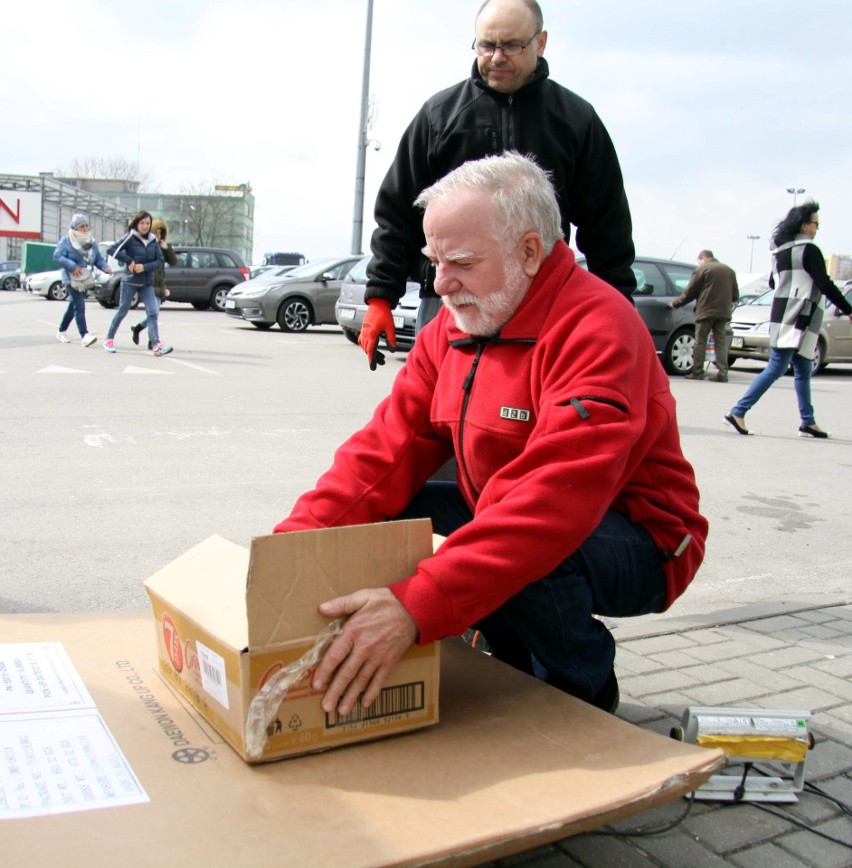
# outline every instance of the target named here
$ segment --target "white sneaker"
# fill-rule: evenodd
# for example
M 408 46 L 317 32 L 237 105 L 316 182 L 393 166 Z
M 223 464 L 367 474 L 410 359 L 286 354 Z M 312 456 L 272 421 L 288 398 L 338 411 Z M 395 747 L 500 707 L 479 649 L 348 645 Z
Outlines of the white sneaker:
M 56 336 L 58 340 L 62 343 L 70 343 L 69 339 L 66 332 L 58 331 Z
M 88 333 L 82 338 L 82 347 L 88 347 L 95 343 L 97 339 L 96 335 Z

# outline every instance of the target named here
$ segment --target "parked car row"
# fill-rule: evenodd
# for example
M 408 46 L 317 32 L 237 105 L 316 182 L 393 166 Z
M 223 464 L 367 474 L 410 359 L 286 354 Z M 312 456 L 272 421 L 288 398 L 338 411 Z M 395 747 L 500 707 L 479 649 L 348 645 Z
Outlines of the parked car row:
M 340 294 L 342 282 L 361 257 L 357 254 L 316 260 L 281 274 L 269 272 L 232 288 L 224 301 L 225 313 L 251 323 L 256 329 L 267 330 L 277 324 L 282 330 L 290 332 L 303 332 L 311 325 L 336 324 L 335 304 Z
M 225 300 L 232 287 L 248 279 L 249 271 L 240 256 L 234 251 L 220 248 L 185 246 L 173 246 L 177 261 L 176 265 L 165 264 L 165 283 L 170 292 L 169 302 L 189 303 L 198 310 L 215 309 L 221 311 L 225 310 Z M 119 301 L 120 275 L 113 275 L 95 287 L 94 294 L 101 305 L 107 308 L 115 308 Z M 114 262 L 110 261 L 110 266 L 114 268 Z
M 232 250 L 204 247 L 174 246 L 177 262 L 174 266 L 166 264 L 166 284 L 170 292 L 169 301 L 189 303 L 199 310 L 212 308 L 225 310 L 225 298 L 232 287 L 245 281 L 249 272 L 240 256 Z M 102 242 L 98 244 L 113 274 L 94 269 L 95 287 L 91 292 L 103 307 L 114 308 L 118 305 L 121 276 L 121 264 L 105 253 L 112 242 Z M 29 275 L 24 288 L 31 293 L 43 296 L 50 300 L 62 301 L 67 299 L 68 288 L 62 282 L 61 268 Z M 135 297 L 132 306 L 136 307 L 140 300 Z
M 166 268 L 166 284 L 170 291 L 169 301 L 190 303 L 198 309 L 220 309 L 262 331 L 277 325 L 286 332 L 303 332 L 312 326 L 338 324 L 348 340 L 356 342 L 368 307 L 364 299 L 370 256 L 340 255 L 296 266 L 288 265 L 253 267 L 251 273 L 235 252 L 218 248 L 175 246 L 178 264 Z M 685 290 L 694 270 L 692 263 L 638 256 L 632 267 L 638 284 L 633 298 L 637 311 L 650 331 L 658 355 L 667 373 L 680 376 L 692 372 L 695 337 L 695 303 L 671 311 L 668 304 Z M 732 321 L 730 363 L 738 358 L 769 359 L 769 316 L 773 294 L 771 290 L 736 306 Z M 829 302 L 815 355 L 815 372 L 832 361 L 852 361 L 852 324 Z M 417 314 L 420 305 L 419 284 L 412 281 L 394 313 L 398 348 L 407 349 L 414 345 Z M 66 300 L 68 290 L 61 282 L 61 270 L 28 275 L 24 288 L 53 300 Z M 92 293 L 102 306 L 110 308 L 117 306 L 120 276 L 95 271 L 96 285 Z M 18 288 L 13 262 L 0 262 L 0 288 Z M 846 297 L 852 300 L 852 285 L 846 283 Z M 119 264 L 110 258 L 109 265 L 117 270 Z M 580 257 L 577 264 L 586 267 L 585 258 Z M 753 282 L 755 291 L 765 278 Z

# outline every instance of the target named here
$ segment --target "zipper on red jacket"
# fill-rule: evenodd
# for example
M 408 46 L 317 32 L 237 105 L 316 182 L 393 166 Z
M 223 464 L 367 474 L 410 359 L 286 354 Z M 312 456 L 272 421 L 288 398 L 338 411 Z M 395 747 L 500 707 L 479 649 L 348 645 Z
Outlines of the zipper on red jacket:
M 463 403 L 459 426 L 459 447 L 457 460 L 464 473 L 471 491 L 478 496 L 479 492 L 473 483 L 466 466 L 463 446 L 466 415 L 470 399 L 473 382 L 484 348 L 489 344 L 526 344 L 533 345 L 537 342 L 535 338 L 517 338 L 503 339 L 498 335 L 485 338 L 472 336 L 449 341 L 450 348 L 459 349 L 476 345 L 477 349 L 469 371 L 462 384 L 464 395 Z
M 607 399 L 595 396 L 583 396 L 578 398 L 572 398 L 565 402 L 573 408 L 583 420 L 590 418 L 591 413 L 585 406 L 583 402 L 590 402 L 604 404 L 615 408 L 622 412 L 627 413 L 628 411 L 627 407 L 617 402 Z
M 466 417 L 470 399 L 472 386 L 477 368 L 486 344 L 486 340 L 478 340 L 477 349 L 469 371 L 462 385 L 464 396 L 459 428 L 459 462 L 464 471 L 470 490 L 478 496 L 479 492 L 475 487 L 470 476 L 466 463 L 464 451 L 464 436 Z

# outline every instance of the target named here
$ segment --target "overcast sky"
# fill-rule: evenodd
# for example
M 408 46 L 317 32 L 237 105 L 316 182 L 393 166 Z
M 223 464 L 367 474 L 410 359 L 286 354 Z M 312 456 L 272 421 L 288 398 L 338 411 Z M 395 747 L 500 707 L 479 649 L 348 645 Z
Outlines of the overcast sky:
M 3 13 L 2 134 L 0 173 L 37 174 L 92 156 L 139 161 L 159 192 L 174 192 L 203 181 L 230 184 L 250 182 L 256 199 L 254 259 L 267 250 L 300 250 L 312 259 L 350 251 L 367 0 L 155 0 L 143 3 L 31 1 L 8 3 Z M 739 271 L 749 271 L 754 234 L 754 272 L 768 269 L 768 233 L 794 202 L 786 187 L 802 187 L 822 205 L 818 242 L 824 253 L 852 254 L 852 52 L 849 45 L 852 0 L 819 0 L 807 5 L 789 0 L 543 0 L 551 77 L 593 103 L 617 145 L 632 211 L 637 253 L 691 261 L 704 246 Z M 367 152 L 364 249 L 368 248 L 375 191 L 393 156 L 402 131 L 428 96 L 470 75 L 474 16 L 480 0 L 375 0 L 370 85 L 376 116 L 370 135 L 383 146 Z

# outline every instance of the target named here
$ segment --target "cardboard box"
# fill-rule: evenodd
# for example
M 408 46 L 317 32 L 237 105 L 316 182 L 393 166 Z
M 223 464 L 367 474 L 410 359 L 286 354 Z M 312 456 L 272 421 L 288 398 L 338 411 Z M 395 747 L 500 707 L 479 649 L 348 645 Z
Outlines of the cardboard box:
M 3 866 L 121 867 L 145 868 L 162 863 L 169 868 L 303 866 L 318 868 L 397 866 L 468 866 L 506 857 L 669 803 L 693 790 L 726 763 L 723 752 L 680 742 L 602 712 L 452 639 L 441 643 L 441 723 L 409 735 L 366 742 L 342 751 L 319 752 L 282 763 L 246 764 L 199 713 L 157 677 L 152 637 L 154 625 L 149 611 L 0 615 L 0 634 L 4 642 L 58 641 L 62 644 L 151 801 L 145 804 L 0 822 Z M 683 806 L 673 803 L 665 816 L 677 817 Z M 660 824 L 659 814 L 635 825 Z
M 310 687 L 311 671 L 289 691 L 266 731 L 266 745 L 258 756 L 247 749 L 247 722 L 251 701 L 267 680 L 311 650 L 318 633 L 330 623 L 317 612 L 318 603 L 367 587 L 385 586 L 413 574 L 418 563 L 432 552 L 431 522 L 416 520 L 255 537 L 249 550 L 218 537 L 210 537 L 145 581 L 155 617 L 160 672 L 211 723 L 243 758 L 250 762 L 269 761 L 404 732 L 433 724 L 438 721 L 439 645 L 413 646 L 395 667 L 377 700 L 366 710 L 359 703 L 345 718 L 322 711 L 321 695 Z

